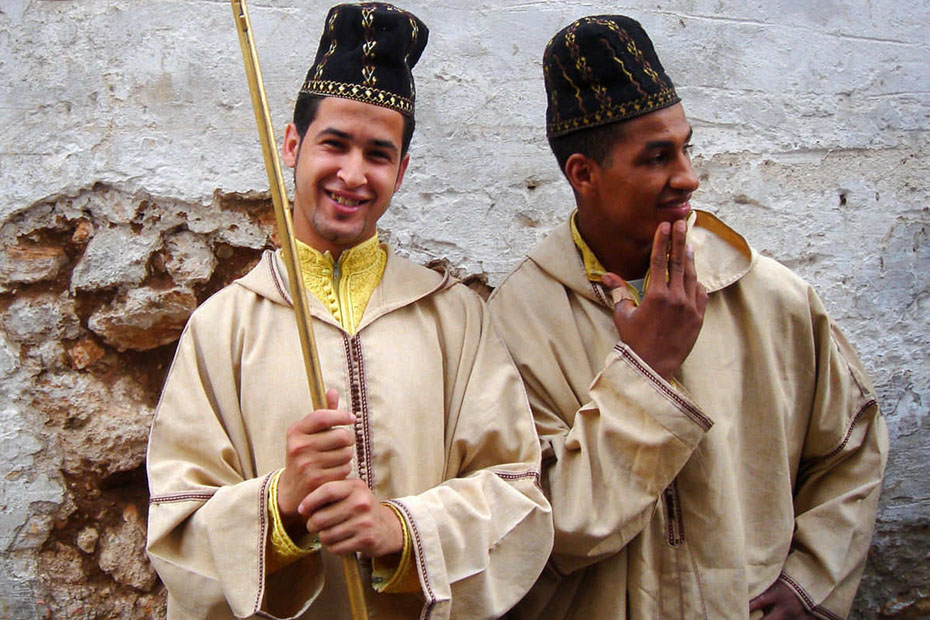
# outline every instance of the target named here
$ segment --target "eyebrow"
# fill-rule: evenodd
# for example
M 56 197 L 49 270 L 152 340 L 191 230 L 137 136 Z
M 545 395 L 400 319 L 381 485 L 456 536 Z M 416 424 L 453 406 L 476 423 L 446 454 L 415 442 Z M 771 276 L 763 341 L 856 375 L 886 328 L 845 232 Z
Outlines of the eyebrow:
M 658 140 L 656 141 L 650 141 L 645 144 L 645 150 L 649 150 L 665 148 L 676 146 L 674 142 L 670 140 Z M 693 136 L 693 128 L 688 128 L 690 129 L 685 141 L 686 144 L 690 142 Z
M 352 140 L 353 136 L 349 133 L 330 127 L 328 127 L 320 131 L 318 135 L 329 135 L 346 140 Z M 391 150 L 395 152 L 399 150 L 393 141 L 389 140 L 373 139 L 369 143 L 374 146 Z

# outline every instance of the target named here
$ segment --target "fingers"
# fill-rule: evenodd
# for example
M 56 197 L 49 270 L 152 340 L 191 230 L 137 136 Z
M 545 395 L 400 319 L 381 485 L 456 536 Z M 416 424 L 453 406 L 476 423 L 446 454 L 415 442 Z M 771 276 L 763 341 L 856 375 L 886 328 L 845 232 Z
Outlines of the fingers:
M 655 287 L 667 287 L 666 277 L 668 266 L 668 257 L 671 235 L 671 225 L 667 222 L 661 222 L 657 228 L 654 238 L 650 262 L 650 270 L 652 275 L 649 280 L 647 291 Z
M 355 486 L 365 483 L 358 479 L 349 479 L 338 481 L 330 482 L 319 487 L 305 497 L 299 505 L 298 510 L 303 516 L 308 517 L 314 515 L 313 523 L 308 523 L 308 528 L 318 531 L 334 523 L 331 516 L 337 511 L 334 506 L 326 512 L 326 507 L 339 502 L 350 496 Z
M 331 410 L 336 410 L 338 407 L 338 391 L 332 388 L 330 388 L 326 393 L 327 408 Z
M 774 604 L 777 599 L 770 587 L 769 589 L 751 600 L 749 607 L 750 612 L 765 608 Z
M 677 220 L 672 224 L 671 241 L 671 249 L 669 253 L 668 264 L 668 284 L 670 288 L 681 288 L 683 285 L 685 266 L 688 261 L 686 259 L 686 240 L 687 230 L 685 220 Z
M 335 426 L 342 426 L 354 424 L 355 420 L 355 416 L 349 412 L 333 409 L 320 409 L 310 413 L 293 425 L 293 430 L 305 434 L 313 434 L 322 432 L 330 429 Z
M 694 252 L 693 247 L 689 244 L 685 244 L 685 256 L 683 274 L 682 280 L 685 293 L 687 298 L 691 299 L 695 298 L 697 279 L 694 256 Z

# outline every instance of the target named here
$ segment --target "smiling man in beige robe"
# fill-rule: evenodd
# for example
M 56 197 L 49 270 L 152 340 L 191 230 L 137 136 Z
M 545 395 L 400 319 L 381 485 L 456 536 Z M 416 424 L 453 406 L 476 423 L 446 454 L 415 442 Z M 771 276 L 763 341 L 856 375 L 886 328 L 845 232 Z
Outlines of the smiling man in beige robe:
M 150 499 L 148 551 L 168 591 L 168 617 L 177 619 L 252 617 L 340 619 L 350 617 L 338 553 L 360 556 L 371 618 L 497 618 L 524 595 L 543 568 L 552 539 L 551 512 L 539 486 L 539 447 L 521 380 L 476 295 L 448 277 L 409 263 L 378 242 L 376 225 L 402 181 L 409 159 L 407 151 L 413 129 L 413 82 L 410 70 L 426 46 L 427 27 L 412 15 L 384 3 L 334 6 L 284 139 L 284 162 L 295 169 L 294 225 L 309 300 L 330 408 L 312 412 L 285 274 L 278 255 L 269 251 L 250 273 L 215 295 L 193 314 L 183 334 L 155 416 L 148 452 Z
M 555 545 L 547 570 L 514 615 L 520 618 L 706 618 L 843 618 L 849 612 L 868 550 L 887 451 L 887 434 L 871 387 L 853 351 L 809 285 L 780 264 L 755 252 L 742 237 L 709 213 L 691 210 L 690 197 L 700 184 L 688 158 L 692 132 L 679 99 L 640 24 L 620 15 L 583 18 L 558 33 L 547 47 L 543 61 L 548 98 L 547 131 L 551 147 L 574 192 L 577 212 L 530 253 L 491 296 L 491 313 L 526 383 L 543 449 L 543 484 L 554 510 Z

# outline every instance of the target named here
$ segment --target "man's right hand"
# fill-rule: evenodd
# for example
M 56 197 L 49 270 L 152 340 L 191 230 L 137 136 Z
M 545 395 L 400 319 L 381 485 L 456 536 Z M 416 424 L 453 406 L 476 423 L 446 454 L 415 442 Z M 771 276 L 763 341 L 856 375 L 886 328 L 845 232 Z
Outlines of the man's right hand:
M 327 393 L 327 409 L 315 410 L 291 426 L 287 431 L 285 468 L 278 480 L 277 496 L 279 512 L 286 527 L 304 523 L 297 510 L 302 500 L 319 487 L 328 482 L 345 479 L 351 472 L 351 463 L 354 445 L 354 435 L 349 429 L 333 427 L 354 424 L 355 416 L 349 412 L 338 410 L 338 393 L 330 389 Z
M 700 332 L 707 301 L 706 289 L 697 281 L 693 252 L 686 243 L 687 228 L 683 219 L 673 223 L 663 222 L 658 226 L 654 239 L 650 264 L 650 277 L 641 304 L 637 307 L 626 288 L 626 282 L 616 274 L 606 273 L 602 278 L 602 283 L 612 290 L 615 300 L 613 319 L 620 337 L 641 359 L 666 380 L 672 379 L 692 349 Z

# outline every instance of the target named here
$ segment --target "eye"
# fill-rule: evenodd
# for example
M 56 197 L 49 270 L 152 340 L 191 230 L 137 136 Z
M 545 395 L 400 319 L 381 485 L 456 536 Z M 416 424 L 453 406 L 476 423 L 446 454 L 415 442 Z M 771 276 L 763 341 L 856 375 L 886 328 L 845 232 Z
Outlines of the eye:
M 373 150 L 369 152 L 369 157 L 375 160 L 385 162 L 392 162 L 392 157 L 390 152 L 383 150 Z
M 331 149 L 340 150 L 344 148 L 344 144 L 341 140 L 334 138 L 328 138 L 321 141 L 321 145 L 327 148 Z
M 667 154 L 663 151 L 658 151 L 648 156 L 646 160 L 646 164 L 659 165 L 664 163 L 667 159 Z

